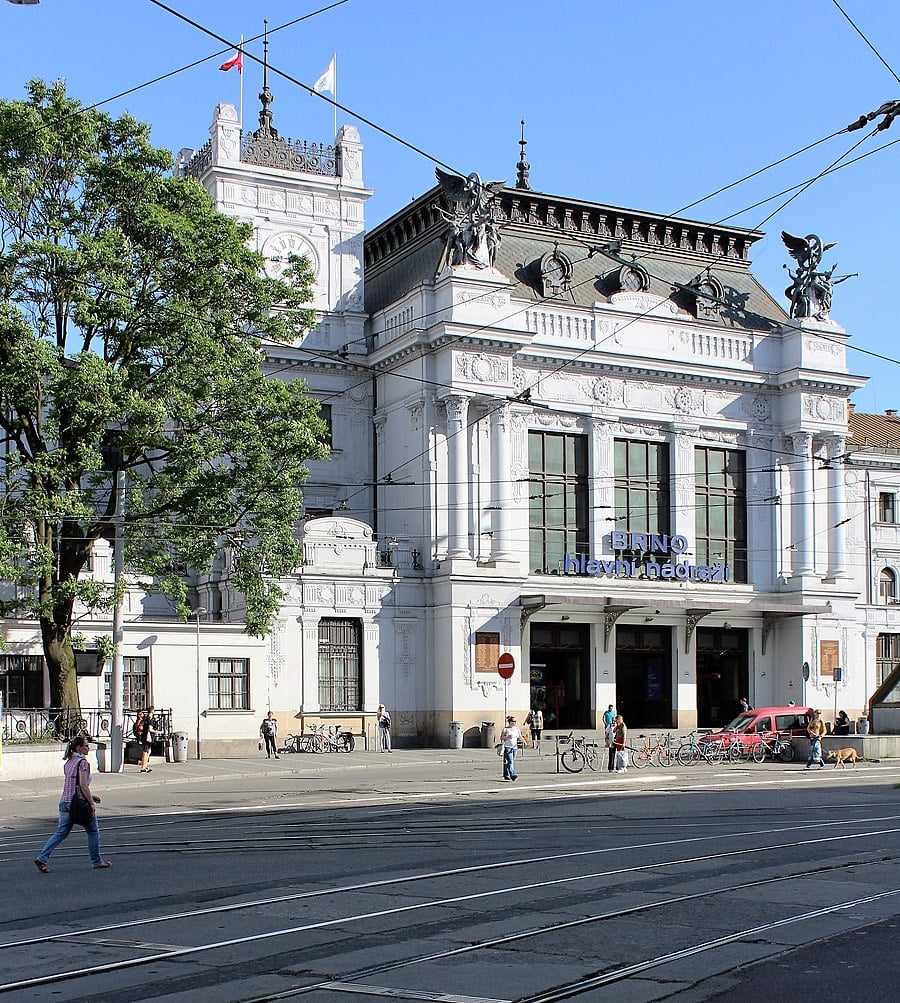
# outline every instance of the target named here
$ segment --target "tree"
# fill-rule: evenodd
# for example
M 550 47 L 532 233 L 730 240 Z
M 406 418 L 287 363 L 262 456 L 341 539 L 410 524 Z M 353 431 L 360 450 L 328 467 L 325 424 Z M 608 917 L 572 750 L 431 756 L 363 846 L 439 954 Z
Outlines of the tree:
M 326 426 L 302 383 L 266 379 L 262 370 L 265 343 L 290 343 L 307 331 L 315 316 L 308 307 L 312 277 L 307 261 L 293 260 L 282 281 L 263 276 L 262 257 L 247 246 L 253 229 L 215 211 L 207 192 L 194 179 L 171 176 L 171 154 L 151 146 L 148 127 L 127 115 L 114 119 L 67 96 L 63 83 L 30 82 L 27 101 L 0 102 L 0 578 L 16 586 L 6 590 L 0 613 L 37 617 L 51 677 L 51 704 L 78 706 L 72 641 L 77 612 L 109 610 L 117 599 L 110 587 L 82 576 L 96 541 L 115 534 L 117 477 L 124 476 L 126 560 L 129 570 L 148 576 L 187 613 L 187 586 L 178 568 L 206 569 L 227 538 L 233 550 L 234 584 L 247 598 L 247 631 L 262 636 L 279 604 L 278 580 L 300 564 L 294 528 L 300 512 L 305 459 L 326 457 Z

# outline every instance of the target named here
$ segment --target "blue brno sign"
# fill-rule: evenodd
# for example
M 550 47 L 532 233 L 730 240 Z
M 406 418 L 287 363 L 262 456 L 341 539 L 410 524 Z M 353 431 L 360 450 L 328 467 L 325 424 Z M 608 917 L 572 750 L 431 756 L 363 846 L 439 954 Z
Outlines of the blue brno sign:
M 730 567 L 722 562 L 710 565 L 696 564 L 677 560 L 678 555 L 685 553 L 689 547 L 689 540 L 683 535 L 650 534 L 615 531 L 609 534 L 609 546 L 612 551 L 639 553 L 641 557 L 593 558 L 583 554 L 565 555 L 563 573 L 586 576 L 599 576 L 708 582 L 721 583 L 730 581 Z M 662 554 L 663 560 L 656 559 Z M 644 560 L 649 556 L 655 559 Z

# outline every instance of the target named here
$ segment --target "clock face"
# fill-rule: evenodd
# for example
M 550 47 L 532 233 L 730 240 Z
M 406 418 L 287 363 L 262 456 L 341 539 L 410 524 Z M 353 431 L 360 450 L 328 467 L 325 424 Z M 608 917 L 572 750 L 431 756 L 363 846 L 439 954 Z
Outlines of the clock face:
M 266 240 L 261 248 L 266 260 L 265 265 L 266 274 L 271 278 L 281 278 L 291 255 L 304 256 L 309 260 L 314 270 L 317 271 L 317 261 L 313 249 L 306 239 L 294 231 L 284 231 L 273 235 Z

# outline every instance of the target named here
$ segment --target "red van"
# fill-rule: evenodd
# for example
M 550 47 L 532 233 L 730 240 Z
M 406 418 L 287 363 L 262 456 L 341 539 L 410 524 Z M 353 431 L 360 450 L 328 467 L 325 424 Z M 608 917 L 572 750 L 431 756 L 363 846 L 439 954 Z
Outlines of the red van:
M 776 731 L 806 738 L 806 729 L 813 716 L 813 709 L 808 707 L 782 706 L 752 709 L 740 714 L 721 730 L 699 738 L 700 743 L 711 741 L 722 742 L 725 749 L 729 747 L 732 735 L 736 733 L 741 736 L 741 744 L 748 750 L 759 741 L 759 736 Z

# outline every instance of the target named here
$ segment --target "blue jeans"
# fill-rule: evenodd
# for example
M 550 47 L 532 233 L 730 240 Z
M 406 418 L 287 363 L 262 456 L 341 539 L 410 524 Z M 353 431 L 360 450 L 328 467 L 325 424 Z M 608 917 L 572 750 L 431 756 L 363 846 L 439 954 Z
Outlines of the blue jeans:
M 807 763 L 807 767 L 811 767 L 814 763 L 823 764 L 821 744 L 821 738 L 814 738 L 810 740 L 809 757 Z
M 46 865 L 51 854 L 56 847 L 68 837 L 74 825 L 69 815 L 69 803 L 59 802 L 59 820 L 57 829 L 50 837 L 36 859 Z M 101 863 L 99 830 L 96 813 L 95 812 L 90 822 L 85 828 L 88 839 L 88 848 L 91 861 L 95 866 Z
M 516 755 L 518 750 L 517 747 L 504 747 L 503 752 L 503 775 L 504 779 L 513 779 L 516 777 L 515 762 Z

